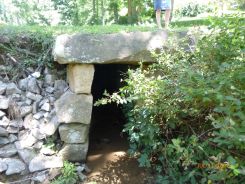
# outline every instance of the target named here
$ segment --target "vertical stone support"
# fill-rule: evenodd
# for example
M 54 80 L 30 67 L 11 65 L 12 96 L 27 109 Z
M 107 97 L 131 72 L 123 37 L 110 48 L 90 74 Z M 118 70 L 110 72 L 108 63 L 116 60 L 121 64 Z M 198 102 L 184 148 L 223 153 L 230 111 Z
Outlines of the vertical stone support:
M 70 88 L 74 93 L 81 94 L 91 94 L 91 89 L 94 73 L 94 65 L 88 64 L 69 64 L 67 70 L 67 77 Z
M 90 64 L 69 64 L 67 68 L 67 78 L 71 91 L 68 91 L 60 97 L 60 99 L 55 102 L 55 107 L 58 120 L 61 124 L 59 127 L 59 131 L 60 137 L 64 144 L 63 148 L 60 150 L 59 154 L 64 160 L 75 161 L 85 161 L 88 149 L 89 139 L 88 141 L 89 128 L 91 120 L 93 102 L 93 98 L 91 94 L 91 89 L 94 73 L 94 66 Z

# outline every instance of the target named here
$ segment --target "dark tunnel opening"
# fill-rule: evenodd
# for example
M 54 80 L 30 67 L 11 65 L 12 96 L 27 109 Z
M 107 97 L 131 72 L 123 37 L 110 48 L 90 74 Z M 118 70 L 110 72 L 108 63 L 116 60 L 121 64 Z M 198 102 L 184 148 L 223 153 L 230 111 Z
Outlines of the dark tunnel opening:
M 93 106 L 93 109 L 91 123 L 89 138 L 89 147 L 87 161 L 88 166 L 94 171 L 98 169 L 109 160 L 115 160 L 115 155 L 127 153 L 128 147 L 128 143 L 126 135 L 122 135 L 122 130 L 125 123 L 125 119 L 122 111 L 122 107 L 115 104 L 110 104 L 98 106 Z M 94 78 L 92 86 L 92 90 L 93 100 L 94 104 L 98 99 L 101 99 L 105 90 L 111 94 L 119 90 L 119 88 L 123 86 L 121 79 L 125 78 L 128 69 L 133 67 L 129 65 L 113 64 L 108 64 L 106 65 L 95 65 L 95 69 Z
M 93 108 L 91 124 L 90 131 L 90 151 L 94 149 L 97 145 L 110 144 L 114 141 L 124 141 L 125 137 L 124 138 L 120 137 L 121 131 L 122 131 L 125 120 L 122 110 L 122 107 L 114 103 L 105 105 L 98 106 L 94 106 Z M 105 90 L 110 94 L 119 90 L 119 88 L 123 86 L 121 79 L 125 77 L 127 71 L 130 66 L 129 65 L 113 64 L 108 64 L 106 65 L 95 65 L 95 72 L 92 87 L 93 102 L 95 103 L 97 100 L 102 98 Z M 114 148 L 117 149 L 119 148 Z

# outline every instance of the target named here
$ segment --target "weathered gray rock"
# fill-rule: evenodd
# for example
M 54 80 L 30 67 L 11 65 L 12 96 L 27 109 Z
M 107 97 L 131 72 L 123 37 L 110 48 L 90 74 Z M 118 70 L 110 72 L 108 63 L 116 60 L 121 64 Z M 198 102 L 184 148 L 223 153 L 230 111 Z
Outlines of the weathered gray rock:
M 32 177 L 33 182 L 34 181 L 38 181 L 36 182 L 42 183 L 48 178 L 49 172 L 48 170 L 44 170 L 46 171 L 39 172 Z
M 9 139 L 5 137 L 0 137 L 0 146 L 5 145 L 9 143 L 10 143 Z
M 25 78 L 23 79 L 22 79 L 18 81 L 18 85 L 21 90 L 26 91 L 27 89 L 28 82 L 29 78 Z
M 49 86 L 44 90 L 49 93 L 53 93 L 54 91 L 54 87 Z
M 43 147 L 40 151 L 40 153 L 47 156 L 51 156 L 55 154 L 55 151 L 49 148 Z
M 41 108 L 41 110 L 43 110 L 49 112 L 51 110 L 51 106 L 49 102 L 47 102 L 43 104 Z
M 13 134 L 14 133 L 18 133 L 19 129 L 20 128 L 9 126 L 8 126 L 6 130 L 9 131 L 7 132 Z
M 16 94 L 21 94 L 21 90 L 19 89 L 18 88 L 15 83 L 9 83 L 6 88 L 6 95 L 10 95 L 14 94 L 18 93 Z
M 4 160 L 0 158 L 0 173 L 6 170 L 7 170 L 8 166 L 5 161 L 2 161 Z
M 18 138 L 16 138 L 18 137 L 13 134 L 10 134 L 8 138 L 9 142 L 12 143 L 16 141 L 17 141 Z
M 56 131 L 60 124 L 56 115 L 52 116 L 51 118 L 47 118 L 47 119 L 46 123 L 42 124 L 41 123 L 40 129 L 43 130 L 44 133 L 48 136 L 49 136 L 53 135 Z
M 151 62 L 155 60 L 151 56 L 151 51 L 162 48 L 166 44 L 167 34 L 165 31 L 158 31 L 156 32 L 141 32 L 121 33 L 98 35 L 87 34 L 65 35 L 61 35 L 56 38 L 56 40 L 53 52 L 55 58 L 60 64 L 81 63 L 128 63 L 133 64 L 137 63 L 141 61 Z
M 7 137 L 8 135 L 8 133 L 4 128 L 0 127 L 0 137 Z
M 34 114 L 38 112 L 39 102 L 40 101 L 35 101 L 33 104 L 33 109 L 32 113 Z
M 4 94 L 6 90 L 7 85 L 1 81 L 0 82 L 0 95 Z
M 54 85 L 54 82 L 56 78 L 55 75 L 50 74 L 46 74 L 48 75 L 45 75 L 45 83 L 51 86 Z
M 41 89 L 39 88 L 38 83 L 36 79 L 37 78 L 32 77 L 28 80 L 27 89 L 27 90 L 31 92 L 36 94 L 40 94 L 41 93 Z
M 63 167 L 63 162 L 61 157 L 53 156 L 48 156 L 40 155 L 31 160 L 30 164 L 29 165 L 29 171 L 32 172 L 39 171 L 51 168 L 54 168 Z
M 84 144 L 65 144 L 63 148 L 60 150 L 59 154 L 64 160 L 75 161 L 85 161 L 86 159 L 86 157 L 88 149 L 88 141 Z
M 94 75 L 94 66 L 90 64 L 70 64 L 69 66 L 68 64 L 67 76 L 69 84 L 70 87 L 73 92 L 79 94 L 79 93 L 86 94 L 91 94 L 91 88 Z
M 54 92 L 54 96 L 56 99 L 60 98 L 61 95 L 65 93 L 64 92 L 68 90 L 69 88 L 68 84 L 63 80 L 56 80 L 54 86 L 55 91 Z
M 37 120 L 38 120 L 44 117 L 44 112 L 43 111 L 39 111 L 39 112 L 33 115 L 33 118 Z
M 37 154 L 34 150 L 33 148 L 27 148 L 23 149 L 19 149 L 17 150 L 18 152 L 19 157 L 28 165 L 29 165 L 30 161 L 37 156 Z
M 25 170 L 25 165 L 21 160 L 14 158 L 5 158 L 7 159 L 3 159 L 3 162 L 7 164 L 7 169 L 5 173 L 7 175 L 18 174 Z
M 2 119 L 1 121 L 0 119 L 0 126 L 6 127 L 5 128 L 9 125 L 10 121 L 5 115 Z
M 29 131 L 26 131 L 24 134 L 20 135 L 20 140 L 15 142 L 15 145 L 17 149 L 22 149 L 30 147 L 38 141 L 38 139 L 32 135 L 33 134 Z
M 78 95 L 71 92 L 67 92 L 59 98 L 55 103 L 55 108 L 58 119 L 59 122 L 66 123 L 77 123 L 90 124 L 93 103 L 93 99 L 92 95 L 86 95 L 80 94 Z
M 16 120 L 11 120 L 9 124 L 9 126 L 10 126 L 14 127 L 19 128 L 23 127 L 23 120 L 21 119 L 14 119 Z
M 24 117 L 32 112 L 32 106 L 21 106 L 20 109 L 20 116 L 23 117 Z
M 46 138 L 45 130 L 43 129 L 35 128 L 31 130 L 32 135 L 39 140 L 41 140 L 45 138 Z
M 5 116 L 6 113 L 0 110 L 0 117 L 1 119 L 4 115 Z
M 36 101 L 40 101 L 43 97 L 41 95 L 32 93 L 31 92 L 27 92 L 26 95 L 26 97 L 32 100 Z
M 89 128 L 88 125 L 80 124 L 80 123 L 78 124 L 63 124 L 60 126 L 59 127 L 59 131 L 61 140 L 65 142 L 66 143 L 71 143 L 69 144 L 78 143 L 85 143 L 88 138 L 88 132 Z
M 32 100 L 27 98 L 27 100 L 26 98 L 24 104 L 27 105 L 31 105 L 32 104 Z
M 0 95 L 0 109 L 8 109 L 9 105 L 9 99 L 5 97 Z
M 0 156 L 1 158 L 5 158 L 10 157 L 16 154 L 17 152 L 17 150 L 14 144 L 9 144 L 7 145 L 6 145 L 0 148 Z

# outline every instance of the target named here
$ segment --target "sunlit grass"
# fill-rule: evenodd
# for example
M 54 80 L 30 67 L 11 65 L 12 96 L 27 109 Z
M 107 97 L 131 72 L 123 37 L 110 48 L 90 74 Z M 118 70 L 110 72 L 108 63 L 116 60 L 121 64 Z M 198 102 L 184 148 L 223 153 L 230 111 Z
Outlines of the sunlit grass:
M 147 31 L 156 31 L 158 27 L 154 24 L 152 24 L 147 26 L 141 25 L 109 25 L 105 26 L 99 25 L 88 26 L 90 25 L 82 26 L 70 26 L 66 25 L 52 26 L 27 25 L 20 26 L 16 26 L 0 24 L 0 34 L 12 34 L 10 33 L 16 34 L 24 32 L 25 33 L 39 33 L 45 35 L 50 35 L 54 36 L 62 34 L 84 33 L 97 34 L 104 34 L 113 33 L 124 32 Z M 210 21 L 208 17 L 205 17 L 201 18 L 196 18 L 180 19 L 176 19 L 171 23 L 170 30 L 179 32 L 180 31 L 185 31 L 189 29 L 190 28 L 198 26 L 206 26 L 210 25 Z

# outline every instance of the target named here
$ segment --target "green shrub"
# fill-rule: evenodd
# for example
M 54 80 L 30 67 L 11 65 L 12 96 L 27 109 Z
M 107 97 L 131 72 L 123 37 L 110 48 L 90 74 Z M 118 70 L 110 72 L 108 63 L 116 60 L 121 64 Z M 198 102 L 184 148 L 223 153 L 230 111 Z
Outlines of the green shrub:
M 181 8 L 176 10 L 175 13 L 176 16 L 184 17 L 182 16 L 191 17 L 195 17 L 200 14 L 205 12 L 209 12 L 213 10 L 212 9 L 210 6 L 204 4 L 196 3 L 192 3 L 194 2 L 190 3 L 189 3 L 185 6 Z
M 64 168 L 63 166 L 61 173 L 62 171 L 62 175 L 58 177 L 55 181 L 52 182 L 52 184 L 75 184 L 77 182 L 78 178 L 77 174 L 76 173 L 76 169 L 75 165 L 67 161 L 64 162 Z
M 112 94 L 101 100 L 97 104 L 116 102 L 122 104 L 126 104 L 128 121 L 123 130 L 129 134 L 130 148 L 130 153 L 137 155 L 140 166 L 151 168 L 157 173 L 157 183 L 242 183 L 245 179 L 245 113 L 245 62 L 244 58 L 245 42 L 244 20 L 237 16 L 212 20 L 210 34 L 204 35 L 198 43 L 195 51 L 189 52 L 175 46 L 170 47 L 157 56 L 158 62 L 147 69 L 128 70 L 128 79 L 125 79 L 126 85 L 117 93 Z

